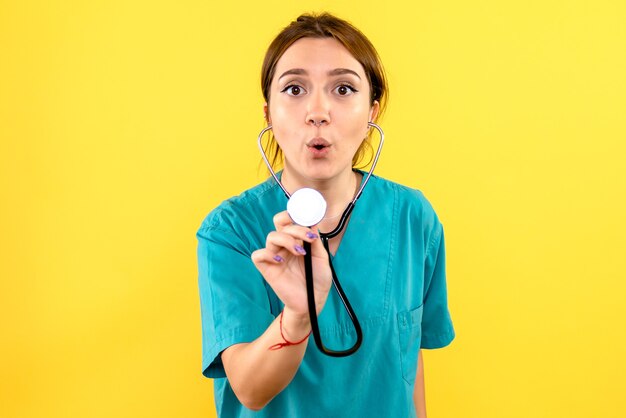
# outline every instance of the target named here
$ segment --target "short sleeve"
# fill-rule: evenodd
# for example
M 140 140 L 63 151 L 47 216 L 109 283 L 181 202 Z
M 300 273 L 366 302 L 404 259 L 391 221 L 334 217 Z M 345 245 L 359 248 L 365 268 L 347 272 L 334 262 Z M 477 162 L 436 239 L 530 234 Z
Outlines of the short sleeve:
M 263 333 L 274 319 L 270 309 L 270 300 L 262 277 L 252 262 L 250 256 L 251 251 L 246 246 L 232 231 L 223 230 L 218 227 L 203 227 L 197 232 L 198 244 L 197 254 L 198 258 L 199 284 L 202 330 L 202 368 L 204 376 L 213 378 L 226 377 L 221 359 L 221 352 L 233 344 L 253 341 Z
M 432 349 L 444 347 L 451 343 L 454 338 L 455 334 L 448 307 L 445 262 L 445 243 L 442 225 L 438 222 L 428 247 L 425 263 L 423 312 L 422 319 L 422 331 L 421 348 Z

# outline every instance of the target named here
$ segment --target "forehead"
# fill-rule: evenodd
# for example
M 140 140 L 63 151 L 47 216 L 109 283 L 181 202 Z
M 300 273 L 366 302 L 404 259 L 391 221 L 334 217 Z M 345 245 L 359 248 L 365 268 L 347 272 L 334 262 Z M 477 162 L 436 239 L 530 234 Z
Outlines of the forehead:
M 362 66 L 341 43 L 332 38 L 302 38 L 295 42 L 286 50 L 277 63 L 274 78 L 280 77 L 283 72 L 296 68 L 303 69 L 311 75 L 318 74 L 325 74 L 329 71 L 339 68 L 346 68 L 355 71 L 360 75 L 362 79 L 365 79 L 365 73 Z

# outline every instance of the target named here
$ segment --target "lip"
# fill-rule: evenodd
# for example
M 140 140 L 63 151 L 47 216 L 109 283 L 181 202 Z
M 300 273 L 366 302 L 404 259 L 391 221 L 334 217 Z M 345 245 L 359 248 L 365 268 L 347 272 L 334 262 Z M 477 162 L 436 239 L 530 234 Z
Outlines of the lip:
M 317 147 L 319 146 L 328 147 L 332 145 L 322 137 L 317 137 L 312 139 L 308 142 L 305 144 L 309 147 Z
M 330 149 L 333 145 L 328 142 L 324 138 L 318 137 L 319 138 L 314 138 L 310 140 L 310 141 L 306 143 L 307 148 L 312 156 L 315 158 L 320 158 L 324 157 L 328 154 Z

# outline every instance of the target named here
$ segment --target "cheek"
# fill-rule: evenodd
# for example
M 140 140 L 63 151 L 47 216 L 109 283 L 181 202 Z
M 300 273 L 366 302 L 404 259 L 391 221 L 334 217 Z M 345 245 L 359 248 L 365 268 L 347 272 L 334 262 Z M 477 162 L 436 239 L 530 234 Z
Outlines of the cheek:
M 285 100 L 280 100 L 283 98 L 279 97 L 277 99 L 270 103 L 269 108 L 270 116 L 274 127 L 282 127 L 287 128 L 302 120 L 301 111 L 296 103 L 285 103 Z
M 359 103 L 358 105 L 350 107 L 349 109 L 346 109 L 346 121 L 351 121 L 346 127 L 353 135 L 358 137 L 359 139 L 363 139 L 367 135 L 368 129 L 368 125 L 370 108 L 367 103 Z
M 294 138 L 298 130 L 297 118 L 294 111 L 293 106 L 287 106 L 280 102 L 280 100 L 276 100 L 269 105 L 270 116 L 271 120 L 273 135 L 278 144 L 281 149 L 289 148 L 289 145 L 294 142 L 289 140 L 290 138 Z
M 284 114 L 293 113 L 298 110 L 302 109 L 306 101 L 301 98 L 299 100 L 285 93 L 283 93 L 278 90 L 272 92 L 269 109 L 277 114 L 281 113 Z

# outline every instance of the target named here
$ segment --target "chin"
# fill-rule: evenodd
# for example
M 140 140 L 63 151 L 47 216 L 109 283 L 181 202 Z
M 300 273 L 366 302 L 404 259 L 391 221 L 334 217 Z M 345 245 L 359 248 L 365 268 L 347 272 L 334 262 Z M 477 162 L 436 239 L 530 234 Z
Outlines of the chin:
M 337 164 L 337 161 L 321 160 L 317 160 L 315 161 L 304 161 L 299 165 L 284 166 L 286 170 L 305 181 L 310 181 L 315 182 L 331 180 L 341 175 L 345 171 L 353 171 L 352 164 L 341 166 Z
M 311 180 L 318 181 L 324 181 L 333 179 L 340 175 L 344 170 L 334 167 L 322 166 L 317 167 L 313 167 L 306 171 L 306 173 L 301 173 L 305 176 Z M 352 171 L 351 165 L 348 170 Z

